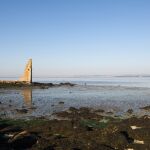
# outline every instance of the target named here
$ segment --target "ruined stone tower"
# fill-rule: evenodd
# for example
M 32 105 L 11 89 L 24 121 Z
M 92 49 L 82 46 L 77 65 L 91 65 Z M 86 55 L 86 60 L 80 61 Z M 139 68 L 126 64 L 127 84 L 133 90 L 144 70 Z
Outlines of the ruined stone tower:
M 32 83 L 32 59 L 29 59 L 29 60 L 24 71 L 24 75 L 18 80 L 20 81 L 27 82 L 28 83 Z

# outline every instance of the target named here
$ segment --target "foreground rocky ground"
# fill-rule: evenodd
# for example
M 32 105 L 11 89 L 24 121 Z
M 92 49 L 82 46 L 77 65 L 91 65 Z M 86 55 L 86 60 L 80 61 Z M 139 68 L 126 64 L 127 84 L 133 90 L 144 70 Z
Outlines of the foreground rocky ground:
M 65 150 L 150 150 L 150 116 L 144 116 L 140 118 L 133 117 L 126 119 L 122 119 L 118 117 L 113 118 L 109 116 L 103 116 L 102 114 L 103 110 L 94 110 L 86 108 L 82 108 L 78 109 L 74 108 L 70 108 L 69 110 L 55 114 L 54 115 L 60 119 L 49 120 L 42 118 L 31 120 L 20 120 L 0 119 L 0 149 L 3 150 Z

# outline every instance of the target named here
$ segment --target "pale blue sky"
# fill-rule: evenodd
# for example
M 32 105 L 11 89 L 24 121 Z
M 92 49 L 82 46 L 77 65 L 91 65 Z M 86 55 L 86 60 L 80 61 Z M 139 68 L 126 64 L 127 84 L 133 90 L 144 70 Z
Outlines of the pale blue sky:
M 32 57 L 33 61 L 33 72 L 34 76 L 75 75 L 95 75 L 128 74 L 150 74 L 150 0 L 0 0 L 0 76 L 20 76 L 22 73 L 27 60 Z

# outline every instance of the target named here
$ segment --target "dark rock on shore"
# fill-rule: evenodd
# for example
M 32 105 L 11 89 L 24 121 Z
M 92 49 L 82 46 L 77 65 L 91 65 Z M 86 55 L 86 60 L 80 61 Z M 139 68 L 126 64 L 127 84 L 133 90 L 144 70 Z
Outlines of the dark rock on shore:
M 55 145 L 51 145 L 47 147 L 42 150 L 55 150 Z
M 128 114 L 132 114 L 133 113 L 133 109 L 128 109 L 127 112 Z
M 150 106 L 148 106 L 144 107 L 140 108 L 140 109 L 144 109 L 145 110 L 150 111 Z
M 6 133 L 4 134 L 10 133 L 14 133 L 22 131 L 21 130 L 21 128 L 16 126 L 10 126 L 4 125 L 6 126 L 2 128 L 4 129 L 0 129 L 0 133 L 3 133 L 1 134 Z
M 23 113 L 27 113 L 29 111 L 26 109 L 16 109 L 17 112 L 23 114 Z
M 0 131 L 0 149 L 5 150 L 13 150 L 11 149 L 20 150 L 25 150 L 31 148 L 35 143 L 36 145 L 37 139 L 37 137 L 35 135 L 31 134 L 30 133 L 26 131 L 23 131 L 19 133 L 13 132 L 10 133 L 12 134 L 8 134 L 4 133 L 6 134 L 3 133 L 3 135 Z
M 112 115 L 114 113 L 110 111 L 105 113 L 109 114 L 107 115 Z
M 30 84 L 25 82 L 13 81 L 15 82 L 0 82 L 0 88 L 37 88 L 46 89 L 52 87 L 68 86 L 72 87 L 73 86 L 75 86 L 75 84 L 69 83 L 70 82 L 56 84 L 50 83 L 46 83 L 34 82 Z
M 57 85 L 59 86 L 74 86 L 75 84 L 67 82 L 65 83 L 61 83 Z
M 97 114 L 88 108 L 84 107 L 77 109 L 73 107 L 70 107 L 68 111 L 63 111 L 58 113 L 54 113 L 54 115 L 55 115 L 62 118 L 65 118 L 74 119 L 72 120 L 77 119 L 75 120 L 82 118 L 88 119 L 93 118 L 100 118 L 100 116 L 101 115 Z
M 19 133 L 13 137 L 14 138 L 9 139 L 8 143 L 9 143 L 11 147 L 17 150 L 21 149 L 19 148 L 24 149 L 28 149 L 32 147 L 32 145 L 34 145 L 37 141 L 37 139 L 35 135 L 31 134 L 30 133 L 26 131 L 23 131 Z
M 64 104 L 64 102 L 62 101 L 60 101 L 59 104 Z
M 97 113 L 102 113 L 106 112 L 102 109 L 98 109 L 94 111 Z
M 129 135 L 127 131 L 120 131 L 120 134 L 124 136 L 128 143 L 132 144 L 134 141 L 135 140 L 131 137 Z
M 74 107 L 70 107 L 69 110 L 69 111 L 74 112 L 78 111 L 79 110 Z

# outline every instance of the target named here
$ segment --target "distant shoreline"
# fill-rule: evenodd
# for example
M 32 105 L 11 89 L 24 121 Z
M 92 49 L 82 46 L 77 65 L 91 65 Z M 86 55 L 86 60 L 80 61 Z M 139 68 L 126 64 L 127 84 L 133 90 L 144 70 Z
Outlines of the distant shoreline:
M 131 77 L 135 78 L 133 77 L 140 78 L 144 78 L 142 77 L 147 78 L 149 78 L 150 76 L 150 75 L 132 75 L 128 74 L 130 75 L 82 75 L 68 76 L 56 76 L 58 75 L 54 76 L 40 77 L 33 77 L 33 79 L 40 79 L 53 78 L 51 79 L 55 78 L 59 78 L 57 79 L 62 78 L 108 78 L 112 77 L 117 78 L 125 77 L 129 77 L 133 78 Z M 14 81 L 18 79 L 18 77 L 2 77 L 4 76 L 0 77 L 0 81 L 3 80 L 3 81 L 12 80 Z

